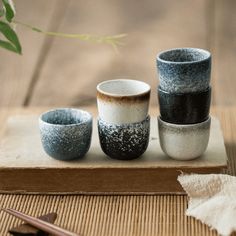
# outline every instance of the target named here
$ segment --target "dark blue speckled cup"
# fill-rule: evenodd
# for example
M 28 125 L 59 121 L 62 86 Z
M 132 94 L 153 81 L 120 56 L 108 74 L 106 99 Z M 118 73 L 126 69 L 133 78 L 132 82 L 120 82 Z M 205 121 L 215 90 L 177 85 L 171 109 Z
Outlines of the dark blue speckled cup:
M 105 154 L 114 159 L 123 160 L 129 160 L 137 158 L 141 156 L 145 152 L 147 148 L 149 143 L 150 127 L 150 116 L 147 116 L 143 121 L 139 122 L 123 124 L 116 124 L 110 123 L 105 121 L 98 117 L 98 128 L 100 144 L 102 149 Z
M 39 125 L 41 137 L 42 144 L 45 151 L 48 155 L 56 159 L 65 161 L 70 160 L 81 158 L 87 153 L 90 147 L 91 142 L 92 130 L 92 115 L 85 111 L 77 109 L 64 108 L 52 110 L 42 114 L 39 119 Z
M 160 86 L 164 91 L 174 93 L 184 93 L 204 91 L 208 88 L 210 82 L 211 66 L 211 56 L 210 52 L 202 49 L 194 48 L 177 48 L 161 52 L 157 56 L 157 65 L 159 73 Z

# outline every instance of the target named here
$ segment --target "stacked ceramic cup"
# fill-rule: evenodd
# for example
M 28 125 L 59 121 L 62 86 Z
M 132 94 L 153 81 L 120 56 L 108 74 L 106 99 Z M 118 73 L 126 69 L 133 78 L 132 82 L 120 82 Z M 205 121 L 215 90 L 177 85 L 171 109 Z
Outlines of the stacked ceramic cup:
M 116 80 L 111 80 L 105 81 L 97 85 L 97 101 L 99 117 L 98 118 L 98 126 L 100 145 L 105 154 L 115 159 L 126 160 L 137 158 L 143 154 L 146 150 L 149 142 L 150 124 L 150 118 L 148 114 L 148 110 L 150 94 L 150 86 L 147 84 L 141 81 L 125 79 L 118 79 Z
M 194 159 L 202 155 L 205 151 L 207 147 L 209 138 L 210 124 L 211 120 L 209 116 L 210 103 L 211 99 L 210 75 L 211 71 L 211 54 L 205 50 L 193 48 L 179 48 L 161 52 L 157 57 L 157 64 L 159 75 L 160 84 L 158 88 L 158 96 L 160 108 L 160 117 L 158 118 L 159 136 L 162 150 L 169 156 L 178 160 L 189 160 Z

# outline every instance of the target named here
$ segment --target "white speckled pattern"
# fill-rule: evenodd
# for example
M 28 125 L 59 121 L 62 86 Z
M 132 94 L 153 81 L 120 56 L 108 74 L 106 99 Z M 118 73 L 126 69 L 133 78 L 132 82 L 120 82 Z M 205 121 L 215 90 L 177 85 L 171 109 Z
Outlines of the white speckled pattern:
M 159 136 L 160 142 L 161 147 L 164 153 L 165 153 L 172 158 L 178 160 L 191 160 L 201 156 L 205 151 L 207 147 L 209 139 L 211 119 L 210 116 L 206 121 L 199 123 L 188 125 L 183 125 L 173 124 L 165 122 L 159 118 L 158 119 Z
M 118 125 L 109 123 L 102 120 L 102 119 L 98 118 L 98 124 L 99 138 L 101 147 L 105 154 L 111 157 L 116 159 L 127 160 L 136 158 L 142 155 L 146 150 L 149 142 L 150 126 L 150 116 L 148 116 L 141 122 Z
M 168 92 L 179 93 L 197 92 L 206 90 L 208 87 L 210 82 L 211 68 L 211 56 L 210 52 L 202 49 L 194 48 L 175 48 L 159 53 L 157 56 L 157 65 L 159 74 L 160 86 L 162 89 Z
M 86 154 L 89 149 L 91 143 L 92 127 L 92 116 L 88 112 L 78 109 L 62 108 L 49 111 L 41 115 L 39 119 L 39 125 L 41 137 L 42 144 L 45 151 L 48 155 L 56 159 L 61 160 L 70 160 L 80 158 Z

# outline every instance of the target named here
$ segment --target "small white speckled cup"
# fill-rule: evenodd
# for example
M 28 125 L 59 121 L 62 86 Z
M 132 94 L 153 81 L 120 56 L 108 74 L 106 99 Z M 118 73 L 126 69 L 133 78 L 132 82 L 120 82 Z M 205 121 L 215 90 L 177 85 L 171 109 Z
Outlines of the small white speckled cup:
M 165 154 L 174 159 L 179 160 L 191 160 L 200 157 L 205 151 L 208 145 L 210 130 L 211 118 L 209 117 L 206 121 L 199 123 L 184 125 L 174 124 L 163 121 L 159 116 L 158 121 L 159 134 L 160 144 L 162 149 Z
M 78 109 L 68 108 L 59 108 L 57 109 L 51 110 L 44 113 L 39 117 L 39 125 L 41 137 L 42 144 L 45 151 L 48 155 L 58 160 L 66 161 L 81 158 L 87 153 L 90 147 L 92 135 L 92 115 L 86 111 Z
M 132 123 L 141 122 L 147 118 L 148 114 L 149 103 L 150 97 L 150 86 L 144 82 L 136 80 L 124 79 L 117 79 L 115 80 L 111 80 L 105 81 L 97 85 L 97 102 L 99 117 L 106 122 L 113 124 L 125 124 Z

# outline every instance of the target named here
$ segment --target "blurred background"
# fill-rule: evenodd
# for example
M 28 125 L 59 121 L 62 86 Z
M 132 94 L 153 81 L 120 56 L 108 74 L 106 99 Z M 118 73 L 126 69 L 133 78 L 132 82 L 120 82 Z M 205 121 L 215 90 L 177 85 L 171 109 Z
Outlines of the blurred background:
M 69 39 L 45 36 L 18 25 L 16 29 L 23 47 L 23 52 L 22 56 L 0 49 L 0 107 L 26 106 L 73 106 L 94 105 L 96 101 L 96 84 L 104 80 L 120 77 L 127 77 L 145 81 L 152 86 L 152 93 L 151 104 L 157 104 L 156 89 L 158 83 L 155 58 L 158 52 L 175 47 L 198 47 L 212 51 L 213 58 L 212 84 L 213 92 L 212 105 L 236 105 L 236 98 L 236 63 L 236 0 L 180 0 L 176 1 L 170 0 L 147 0 L 143 1 L 131 0 L 98 0 L 94 1 L 70 0 L 14 0 L 17 12 L 16 19 L 48 31 L 55 31 L 69 33 L 86 33 L 102 35 L 109 35 L 126 33 L 125 45 L 121 47 L 117 54 L 109 45 L 96 44 L 81 41 L 77 39 Z

